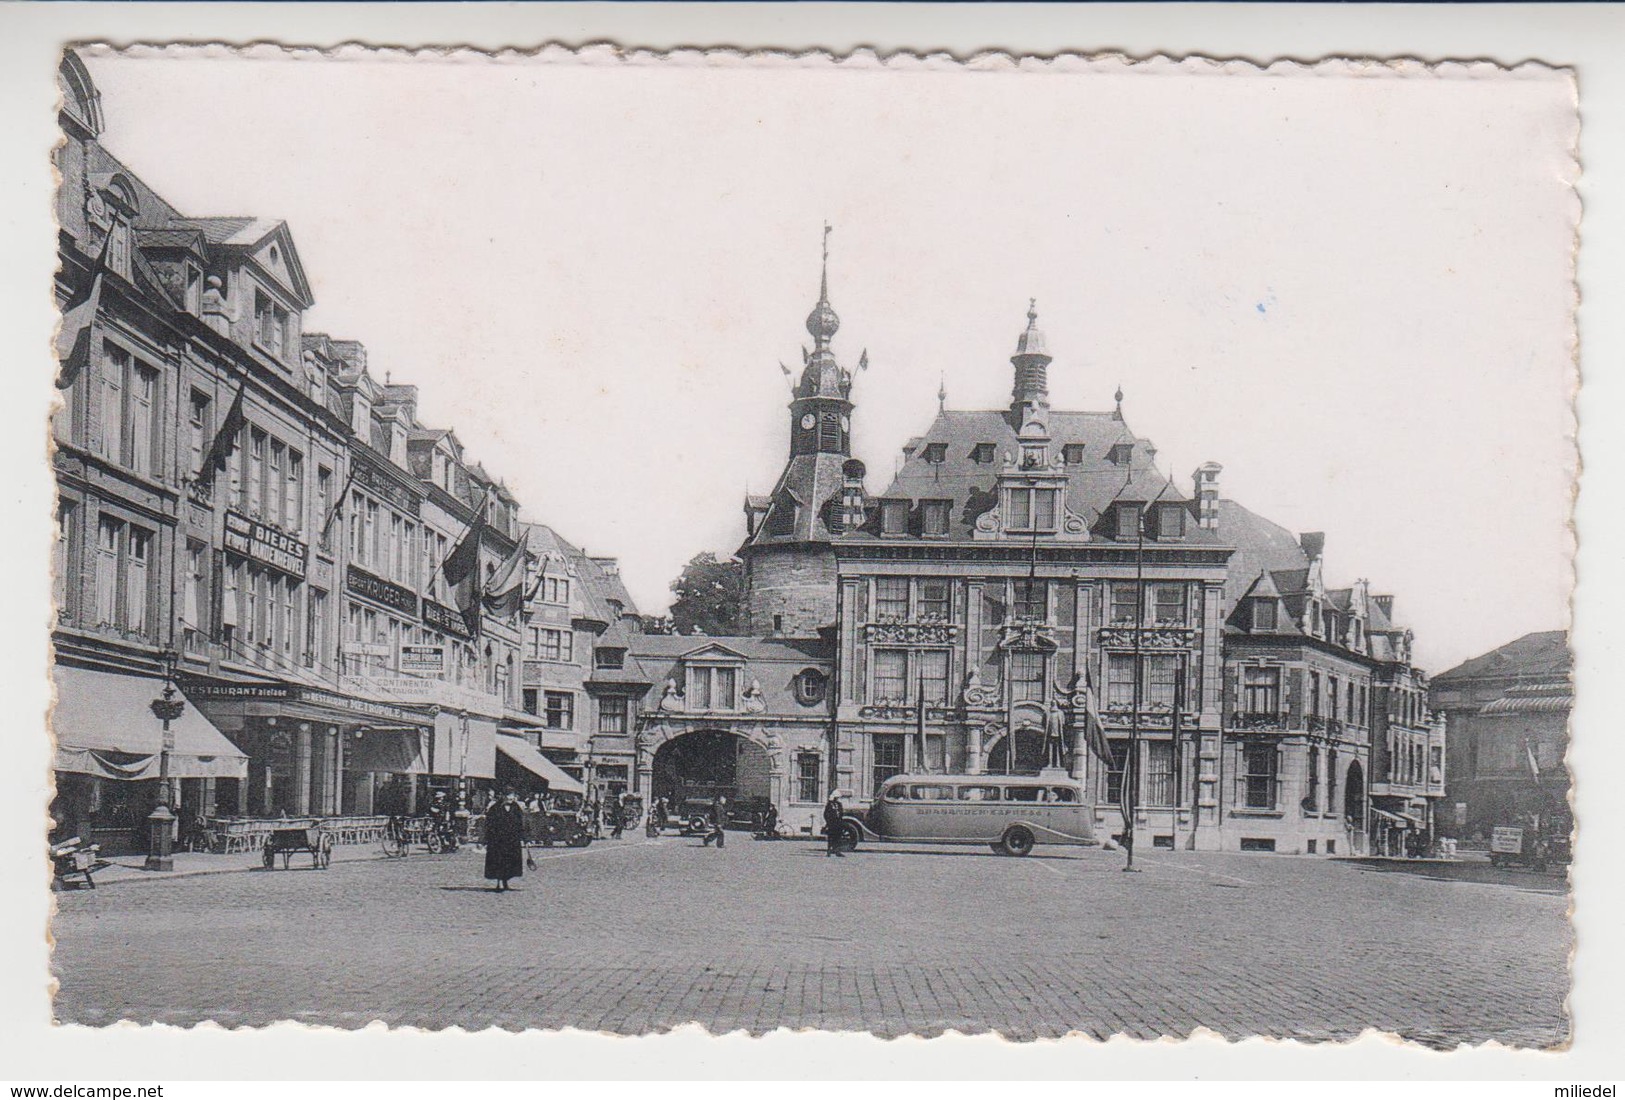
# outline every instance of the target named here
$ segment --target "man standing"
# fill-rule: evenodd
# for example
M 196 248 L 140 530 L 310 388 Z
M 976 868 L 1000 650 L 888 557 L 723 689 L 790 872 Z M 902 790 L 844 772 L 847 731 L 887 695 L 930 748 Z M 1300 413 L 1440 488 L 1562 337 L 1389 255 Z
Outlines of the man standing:
M 844 829 L 844 807 L 837 793 L 832 793 L 823 810 L 827 847 L 826 856 L 844 857 L 844 853 L 841 849 L 841 842 Z
M 716 840 L 716 845 L 719 850 L 725 846 L 725 837 L 724 828 L 727 818 L 727 801 L 725 797 L 718 795 L 714 801 L 711 810 L 711 830 L 703 837 L 702 846 L 710 846 L 712 840 Z

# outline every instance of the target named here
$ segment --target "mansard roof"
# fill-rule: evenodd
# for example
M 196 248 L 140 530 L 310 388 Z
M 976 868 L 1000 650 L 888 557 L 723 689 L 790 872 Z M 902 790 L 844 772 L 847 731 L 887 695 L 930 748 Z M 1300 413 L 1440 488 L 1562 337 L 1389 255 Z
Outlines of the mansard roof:
M 1560 679 L 1569 676 L 1572 665 L 1572 656 L 1568 646 L 1567 632 L 1559 630 L 1530 633 L 1489 652 L 1468 660 L 1434 677 L 1432 681 L 1435 686 L 1454 681 L 1481 678 L 1537 678 Z
M 970 538 L 977 518 L 996 505 L 996 487 L 1007 461 L 1020 456 L 1022 441 L 1009 410 L 943 410 L 907 452 L 903 465 L 881 498 L 944 499 L 952 501 L 949 537 Z M 1049 411 L 1046 416 L 1049 452 L 1056 457 L 1066 445 L 1082 446 L 1082 460 L 1065 465 L 1067 507 L 1092 527 L 1115 501 L 1188 503 L 1188 498 L 1153 463 L 1155 452 L 1149 441 L 1136 436 L 1114 412 Z M 1186 542 L 1217 544 L 1225 540 L 1193 525 L 1187 527 Z M 1127 464 L 1113 460 L 1113 447 L 1129 447 Z M 977 461 L 977 450 L 991 446 L 991 461 Z M 935 460 L 933 445 L 940 445 L 941 462 Z

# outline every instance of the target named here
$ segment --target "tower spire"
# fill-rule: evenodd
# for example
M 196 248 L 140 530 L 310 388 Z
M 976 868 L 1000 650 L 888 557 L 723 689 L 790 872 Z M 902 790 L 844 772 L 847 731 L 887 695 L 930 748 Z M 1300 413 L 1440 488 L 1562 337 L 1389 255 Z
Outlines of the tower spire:
M 1010 358 L 1014 369 L 1014 383 L 1012 393 L 1012 413 L 1019 422 L 1025 422 L 1032 409 L 1048 407 L 1047 370 L 1052 358 L 1047 352 L 1045 339 L 1037 324 L 1036 298 L 1031 298 L 1026 316 L 1028 325 L 1019 338 L 1016 353 Z

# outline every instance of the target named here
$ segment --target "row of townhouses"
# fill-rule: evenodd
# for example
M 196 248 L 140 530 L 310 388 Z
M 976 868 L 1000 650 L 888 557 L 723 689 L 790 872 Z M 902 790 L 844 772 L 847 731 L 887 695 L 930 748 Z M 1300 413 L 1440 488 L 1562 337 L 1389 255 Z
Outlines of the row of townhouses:
M 600 718 L 584 688 L 598 636 L 627 630 L 637 615 L 612 559 L 592 558 L 545 526 L 525 523 L 507 486 L 468 455 L 455 433 L 420 420 L 415 387 L 380 378 L 363 345 L 303 329 L 313 293 L 287 224 L 261 217 L 191 217 L 174 208 L 103 147 L 101 101 L 81 61 L 68 53 L 61 70 L 64 143 L 59 150 L 61 407 L 52 420 L 60 531 L 55 555 L 56 803 L 58 828 L 138 846 L 167 768 L 170 804 L 199 818 L 370 814 L 417 808 L 437 788 L 477 805 L 497 782 L 572 791 L 595 779 L 593 730 L 602 722 L 604 781 L 624 784 L 631 764 L 627 711 Z M 169 752 L 154 704 L 166 691 L 184 704 L 169 724 Z

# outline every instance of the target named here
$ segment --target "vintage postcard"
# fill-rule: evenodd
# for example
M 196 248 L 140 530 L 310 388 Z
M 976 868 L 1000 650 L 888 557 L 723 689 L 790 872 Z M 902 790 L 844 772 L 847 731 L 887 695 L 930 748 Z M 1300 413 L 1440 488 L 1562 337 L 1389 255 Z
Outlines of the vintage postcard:
M 908 1036 L 1354 1039 L 1370 1029 L 1425 1047 L 1563 1048 L 1570 1040 L 1569 735 L 1579 119 L 1573 73 L 1555 66 L 1352 59 L 1271 64 L 1173 57 L 649 52 L 605 46 L 498 52 L 77 45 L 60 56 L 58 357 L 52 834 L 54 1015 L 59 1022 L 575 1029 L 626 1035 L 802 1029 Z

